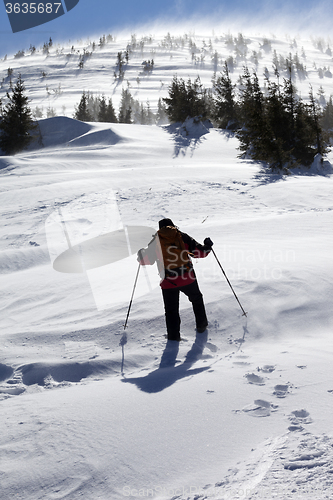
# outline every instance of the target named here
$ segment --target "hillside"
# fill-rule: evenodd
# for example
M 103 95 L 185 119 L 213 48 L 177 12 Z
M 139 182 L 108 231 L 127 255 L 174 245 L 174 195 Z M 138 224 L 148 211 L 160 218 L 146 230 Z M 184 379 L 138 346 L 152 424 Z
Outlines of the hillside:
M 99 38 L 60 44 L 46 40 L 43 47 L 24 48 L 19 52 L 0 61 L 0 77 L 2 81 L 0 96 L 4 95 L 9 83 L 8 68 L 12 70 L 12 78 L 16 78 L 19 72 L 26 84 L 33 111 L 37 108 L 44 118 L 53 114 L 71 117 L 83 91 L 89 92 L 96 96 L 104 95 L 113 100 L 114 108 L 118 111 L 122 89 L 129 89 L 134 99 L 146 105 L 148 101 L 152 111 L 156 113 L 158 100 L 166 96 L 174 74 L 181 78 L 194 80 L 198 75 L 206 88 L 211 88 L 213 76 L 221 71 L 225 61 L 228 61 L 232 79 L 235 84 L 245 65 L 251 70 L 256 71 L 264 87 L 264 74 L 274 80 L 273 62 L 279 68 L 281 78 L 287 74 L 284 67 L 286 58 L 293 60 L 295 81 L 299 95 L 306 100 L 309 92 L 309 83 L 323 106 L 332 94 L 332 52 L 329 40 L 319 36 L 309 39 L 303 38 L 299 35 L 295 37 L 267 35 L 256 36 L 239 33 L 218 33 L 212 30 L 205 35 L 186 33 L 173 36 L 171 33 L 156 35 L 103 35 Z M 119 76 L 118 53 L 122 54 L 122 75 Z M 125 52 L 128 51 L 128 61 L 126 62 Z M 154 60 L 152 71 L 150 64 Z
M 237 158 L 238 140 L 224 131 L 187 122 L 187 132 L 169 126 L 85 123 L 71 119 L 83 89 L 112 98 L 117 108 L 123 86 L 129 84 L 135 98 L 149 103 L 154 111 L 175 73 L 184 78 L 198 76 L 209 86 L 214 70 L 211 55 L 218 50 L 220 62 L 236 51 L 226 45 L 226 35 L 191 36 L 199 52 L 189 52 L 190 35 L 175 38 L 162 36 L 145 41 L 142 54 L 137 47 L 128 61 L 124 82 L 112 82 L 117 52 L 125 50 L 130 38 L 117 38 L 96 49 L 79 71 L 79 53 L 67 57 L 72 45 L 51 48 L 48 58 L 40 52 L 0 62 L 3 76 L 9 66 L 24 79 L 34 107 L 44 107 L 40 125 L 44 146 L 13 156 L 0 156 L 0 240 L 1 306 L 0 403 L 1 407 L 0 474 L 2 498 L 28 500 L 154 498 L 161 500 L 259 499 L 264 498 L 319 500 L 333 496 L 332 462 L 333 438 L 331 429 L 333 388 L 332 365 L 332 177 L 330 164 L 314 165 L 304 175 L 283 176 L 267 173 L 261 164 Z M 124 325 L 137 268 L 136 253 L 129 237 L 129 256 L 118 255 L 118 231 L 138 226 L 149 239 L 163 217 L 168 217 L 199 242 L 210 235 L 216 254 L 248 315 L 244 317 L 213 255 L 193 261 L 207 309 L 209 324 L 206 334 L 196 334 L 192 309 L 185 296 L 181 296 L 182 342 L 171 350 L 166 349 L 164 312 L 156 267 L 141 269 L 124 341 Z M 271 49 L 262 47 L 263 37 L 249 37 L 247 60 L 254 49 L 262 55 L 259 68 L 269 67 L 273 54 L 305 53 L 307 76 L 296 79 L 301 95 L 307 95 L 310 81 L 316 93 L 322 84 L 326 98 L 330 97 L 332 80 L 328 73 L 332 57 L 315 42 L 271 37 Z M 98 257 L 111 259 L 98 268 L 72 259 L 66 269 L 62 255 L 90 244 Z M 142 76 L 142 60 L 154 57 L 154 71 Z M 46 108 L 54 108 L 59 116 L 46 118 Z M 237 78 L 244 61 L 239 60 L 232 77 Z M 90 50 L 88 43 L 81 43 L 74 50 Z M 323 79 L 317 69 L 326 67 Z

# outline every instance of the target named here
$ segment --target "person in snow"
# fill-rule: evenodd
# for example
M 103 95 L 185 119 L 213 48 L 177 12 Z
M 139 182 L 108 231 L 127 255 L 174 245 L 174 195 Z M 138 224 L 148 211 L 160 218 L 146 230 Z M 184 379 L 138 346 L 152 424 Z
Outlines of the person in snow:
M 206 331 L 208 323 L 202 294 L 199 287 L 190 257 L 197 258 L 205 257 L 210 253 L 213 243 L 210 238 L 206 238 L 203 245 L 200 244 L 187 234 L 180 231 L 170 219 L 166 218 L 159 221 L 159 229 L 147 247 L 138 251 L 138 262 L 142 265 L 153 265 L 156 261 L 161 279 L 160 286 L 161 286 L 164 303 L 167 333 L 167 340 L 180 341 L 180 327 L 179 302 L 180 292 L 183 292 L 188 298 L 192 305 L 196 323 L 196 329 L 198 333 L 202 333 Z

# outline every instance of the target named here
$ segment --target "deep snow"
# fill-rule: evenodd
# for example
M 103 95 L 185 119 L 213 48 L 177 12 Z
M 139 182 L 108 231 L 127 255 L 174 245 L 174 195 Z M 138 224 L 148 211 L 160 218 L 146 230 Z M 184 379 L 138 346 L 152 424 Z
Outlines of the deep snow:
M 1 273 L 1 325 L 0 394 L 1 398 L 0 477 L 2 497 L 28 500 L 153 498 L 166 499 L 325 499 L 333 496 L 331 420 L 333 407 L 332 351 L 332 179 L 328 165 L 319 173 L 316 166 L 305 175 L 281 176 L 268 174 L 261 165 L 237 158 L 237 139 L 218 130 L 203 127 L 199 134 L 189 123 L 190 134 L 178 133 L 174 127 L 77 123 L 67 116 L 41 121 L 44 147 L 1 159 L 0 199 L 1 203 L 0 263 Z M 137 265 L 135 255 L 101 268 L 100 274 L 58 272 L 51 266 L 64 243 L 50 233 L 64 222 L 71 245 L 129 226 L 156 228 L 159 218 L 169 216 L 183 229 L 199 241 L 210 235 L 217 255 L 249 316 L 245 319 L 213 256 L 194 262 L 210 322 L 207 338 L 195 334 L 193 317 L 188 300 L 181 300 L 183 342 L 177 348 L 166 349 L 162 300 L 155 269 L 141 271 L 127 329 L 127 345 L 119 346 Z M 126 285 L 119 291 L 119 281 Z

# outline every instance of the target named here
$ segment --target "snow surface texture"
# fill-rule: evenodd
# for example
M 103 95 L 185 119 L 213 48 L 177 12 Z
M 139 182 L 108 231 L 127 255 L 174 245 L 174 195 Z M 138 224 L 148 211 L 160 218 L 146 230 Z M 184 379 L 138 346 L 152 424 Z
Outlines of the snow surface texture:
M 1 213 L 0 266 L 2 276 L 0 386 L 1 411 L 0 462 L 1 498 L 30 500 L 151 498 L 166 499 L 328 499 L 333 497 L 332 446 L 333 381 L 332 372 L 332 177 L 328 171 L 285 177 L 267 174 L 259 164 L 237 158 L 237 139 L 205 124 L 185 123 L 183 128 L 130 125 L 86 124 L 60 117 L 40 122 L 45 147 L 10 157 L 1 157 L 0 192 Z M 157 279 L 141 271 L 127 329 L 127 343 L 120 342 L 137 266 L 135 254 L 119 262 L 123 283 L 128 279 L 127 297 L 119 296 L 115 267 L 101 267 L 112 303 L 99 309 L 94 288 L 104 278 L 101 274 L 95 282 L 87 273 L 57 273 L 52 265 L 59 242 L 51 250 L 47 234 L 50 219 L 67 228 L 68 243 L 73 244 L 128 226 L 156 227 L 161 217 L 169 217 L 200 242 L 209 235 L 214 242 L 214 248 L 249 317 L 244 317 L 212 254 L 194 263 L 210 323 L 207 333 L 196 335 L 190 303 L 182 296 L 181 309 L 183 342 L 176 346 L 166 342 L 162 300 Z M 118 212 L 111 221 L 109 208 L 116 201 Z M 174 61 L 175 69 L 183 68 L 181 58 Z

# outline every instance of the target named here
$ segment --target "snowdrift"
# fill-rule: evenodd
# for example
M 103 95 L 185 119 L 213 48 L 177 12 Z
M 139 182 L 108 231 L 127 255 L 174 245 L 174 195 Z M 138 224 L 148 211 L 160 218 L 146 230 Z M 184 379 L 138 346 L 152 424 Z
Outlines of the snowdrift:
M 104 127 L 100 128 L 98 124 L 90 124 L 63 116 L 59 117 L 53 117 L 38 121 L 39 137 L 32 147 L 35 148 L 41 145 L 47 148 L 59 146 L 71 146 L 75 147 L 104 145 L 107 146 L 115 144 L 123 139 L 111 130 Z
M 29 500 L 155 498 L 161 500 L 187 500 L 280 498 L 324 499 L 333 496 L 332 463 L 332 355 L 333 351 L 332 282 L 332 177 L 328 166 L 318 163 L 304 175 L 283 176 L 267 173 L 262 165 L 237 158 L 237 140 L 231 135 L 192 120 L 176 128 L 117 124 L 85 124 L 62 116 L 39 121 L 44 146 L 0 161 L 0 292 L 1 296 L 0 417 L 1 497 Z M 146 290 L 145 269 L 141 269 L 125 336 L 124 327 L 137 267 L 135 252 L 111 270 L 104 264 L 95 282 L 83 267 L 78 274 L 58 272 L 52 267 L 53 256 L 47 236 L 47 221 L 53 218 L 66 227 L 62 251 L 103 234 L 128 226 L 157 228 L 159 218 L 170 217 L 180 228 L 201 242 L 208 236 L 214 241 L 214 248 L 248 316 L 243 315 L 212 254 L 194 263 L 209 318 L 208 332 L 196 334 L 191 304 L 181 296 L 182 343 L 171 346 L 166 342 L 163 305 L 158 285 Z M 181 46 L 170 64 L 170 50 L 156 45 L 156 71 L 137 88 L 140 97 L 165 96 L 170 67 L 196 78 L 199 67 Z M 110 46 L 87 61 L 84 85 L 94 81 L 105 57 L 106 79 L 100 78 L 102 90 L 110 91 Z M 78 90 L 76 55 L 69 59 L 67 67 L 61 93 L 52 101 L 56 107 L 73 106 L 73 94 L 66 92 L 67 85 Z M 31 58 L 31 71 L 36 74 L 33 84 L 40 103 L 45 99 L 45 82 L 40 84 L 40 55 Z M 307 43 L 308 58 L 327 65 L 327 54 L 320 54 Z M 98 309 L 94 287 L 102 282 L 106 307 Z M 141 57 L 127 71 L 134 86 Z M 203 79 L 211 80 L 212 65 L 202 65 Z M 52 75 L 55 53 L 43 61 Z M 124 39 L 111 46 L 115 54 L 124 48 Z M 289 53 L 290 41 L 273 41 Z M 308 63 L 310 76 L 320 83 L 316 70 Z M 118 210 L 108 211 L 107 199 L 113 199 Z M 115 82 L 115 105 L 122 87 Z M 223 44 L 223 55 L 230 54 L 219 38 L 214 43 Z M 260 64 L 267 64 L 270 56 L 265 53 Z M 262 41 L 252 38 L 252 50 Z M 15 69 L 21 62 L 9 61 Z M 102 251 L 108 252 L 109 240 Z

